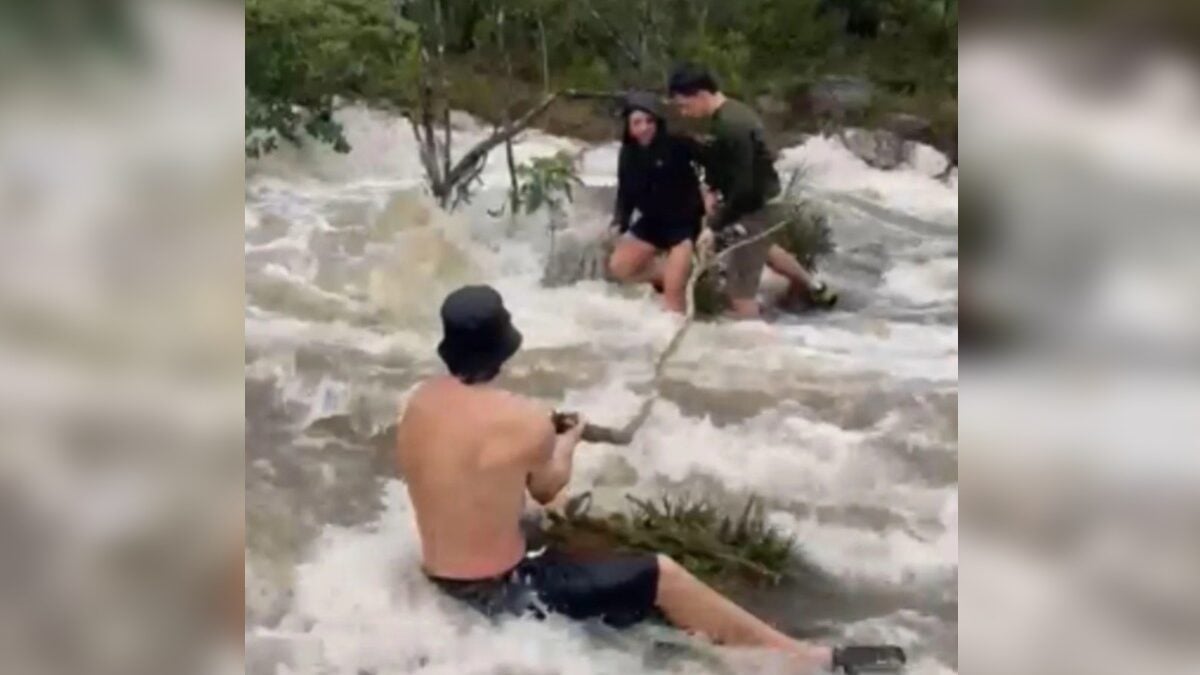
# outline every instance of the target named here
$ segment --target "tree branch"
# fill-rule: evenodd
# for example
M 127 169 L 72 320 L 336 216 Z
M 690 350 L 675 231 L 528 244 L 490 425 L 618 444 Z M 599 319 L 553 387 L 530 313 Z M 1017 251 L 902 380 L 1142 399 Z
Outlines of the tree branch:
M 544 98 L 542 102 L 516 120 L 510 123 L 473 147 L 458 161 L 450 171 L 445 181 L 446 185 L 452 185 L 459 181 L 475 163 L 483 159 L 493 149 L 525 129 L 559 97 L 559 92 Z
M 441 198 L 448 194 L 479 162 L 483 161 L 490 152 L 528 127 L 558 99 L 618 99 L 624 96 L 624 92 L 610 91 L 611 92 L 576 90 L 568 89 L 546 96 L 540 103 L 516 120 L 510 122 L 470 149 L 442 178 L 441 182 L 435 189 L 435 194 Z
M 695 313 L 695 300 L 694 295 L 695 285 L 704 272 L 714 267 L 719 261 L 738 249 L 767 237 L 792 222 L 790 217 L 753 236 L 737 242 L 714 255 L 707 251 L 700 251 L 694 256 L 692 270 L 686 286 L 685 296 L 687 305 L 685 319 L 656 361 L 653 376 L 654 393 L 646 399 L 630 422 L 620 429 L 615 429 L 592 425 L 585 426 L 582 436 L 584 441 L 617 445 L 629 445 L 637 431 L 643 426 L 659 396 L 661 381 L 667 361 L 678 349 L 694 321 Z

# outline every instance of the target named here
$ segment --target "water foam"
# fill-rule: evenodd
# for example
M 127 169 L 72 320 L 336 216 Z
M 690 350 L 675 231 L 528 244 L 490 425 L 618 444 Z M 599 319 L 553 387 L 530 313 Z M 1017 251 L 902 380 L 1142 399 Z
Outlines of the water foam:
M 288 151 L 257 163 L 247 189 L 246 230 L 264 230 L 274 218 L 286 223 L 285 233 L 263 244 L 247 245 L 247 291 L 246 346 L 258 354 L 246 374 L 279 381 L 277 396 L 315 417 L 345 412 L 367 385 L 344 373 L 306 372 L 294 356 L 301 349 L 382 369 L 398 366 L 412 378 L 436 370 L 436 301 L 451 285 L 481 279 L 498 287 L 525 337 L 525 350 L 507 374 L 517 382 L 533 381 L 546 371 L 566 390 L 553 404 L 582 411 L 595 421 L 619 427 L 634 414 L 646 393 L 655 357 L 679 325 L 645 290 L 619 289 L 595 281 L 549 290 L 538 283 L 549 244 L 543 218 L 490 217 L 509 185 L 501 148 L 491 154 L 477 198 L 456 217 L 420 212 L 421 169 L 406 121 L 354 108 L 344 118 L 355 150 L 345 157 L 310 148 L 301 153 Z M 695 325 L 666 374 L 712 406 L 746 394 L 765 397 L 763 405 L 730 422 L 699 418 L 681 401 L 663 400 L 631 447 L 587 446 L 581 449 L 570 491 L 599 490 L 617 508 L 624 493 L 659 494 L 663 485 L 719 485 L 728 493 L 754 492 L 774 501 L 771 520 L 799 538 L 818 564 L 831 572 L 884 585 L 919 580 L 942 587 L 957 570 L 957 503 L 955 486 L 932 488 L 901 483 L 903 473 L 876 450 L 879 439 L 906 432 L 923 448 L 920 423 L 888 418 L 867 429 L 843 429 L 791 395 L 802 390 L 845 399 L 848 381 L 897 393 L 932 383 L 954 390 L 957 380 L 957 327 L 836 312 L 789 323 Z M 279 648 L 293 672 L 605 673 L 646 671 L 644 641 L 602 637 L 563 622 L 510 621 L 493 628 L 435 594 L 420 574 L 410 506 L 401 484 L 388 481 L 378 522 L 346 528 L 327 525 L 297 566 L 283 560 L 294 601 L 282 600 L 284 618 L 247 634 L 263 653 Z M 931 178 L 935 157 L 921 150 L 915 166 L 888 173 L 869 168 L 832 139 L 814 138 L 785 152 L 780 167 L 807 165 L 806 186 L 817 193 L 853 195 L 895 211 L 949 225 L 957 222 L 956 187 Z M 954 306 L 955 249 L 947 234 L 933 233 L 926 248 L 891 250 L 873 301 L 887 307 Z M 589 186 L 611 186 L 615 175 L 616 143 L 591 147 L 531 130 L 517 144 L 518 159 L 567 151 L 578 155 L 581 175 Z M 314 316 L 287 302 L 273 305 L 261 279 L 290 285 L 302 300 L 314 289 L 346 301 L 329 316 Z M 825 520 L 821 509 L 868 509 L 891 515 L 883 529 Z M 365 274 L 367 281 L 318 284 L 322 270 L 336 263 Z M 572 226 L 590 226 L 608 217 L 582 200 L 571 209 Z M 460 117 L 456 148 L 488 133 L 478 122 Z M 349 241 L 359 229 L 370 238 L 361 252 L 320 245 L 325 237 Z M 907 644 L 917 644 L 904 621 L 890 615 L 874 618 Z M 683 662 L 668 672 L 714 672 L 714 666 Z M 912 672 L 945 672 L 935 658 Z M 855 226 L 895 228 L 884 216 Z M 337 216 L 336 209 L 348 203 L 350 216 Z M 392 309 L 379 318 L 365 309 Z
M 957 223 L 958 201 L 957 189 L 947 185 L 921 170 L 903 169 L 890 171 L 872 168 L 848 150 L 839 139 L 828 136 L 812 136 L 799 146 L 786 149 L 781 153 L 779 164 L 781 175 L 785 177 L 798 168 L 801 172 L 802 186 L 821 192 L 844 192 L 862 195 L 879 204 L 916 216 L 943 223 Z M 930 163 L 929 157 L 940 153 L 930 148 L 920 150 L 921 165 Z

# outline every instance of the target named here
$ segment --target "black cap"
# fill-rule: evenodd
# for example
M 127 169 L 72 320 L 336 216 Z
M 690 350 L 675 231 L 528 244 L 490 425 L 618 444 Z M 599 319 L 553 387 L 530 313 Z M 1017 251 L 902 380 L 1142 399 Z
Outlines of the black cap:
M 488 381 L 497 375 L 502 365 L 517 352 L 522 342 L 522 335 L 512 324 L 510 316 L 499 293 L 488 285 L 464 286 L 448 295 L 441 308 L 444 335 L 437 351 L 452 374 L 467 383 Z
M 678 66 L 673 70 L 668 79 L 668 93 L 672 96 L 678 95 L 691 96 L 701 91 L 716 93 L 720 91 L 716 78 L 707 68 L 694 63 L 685 63 Z

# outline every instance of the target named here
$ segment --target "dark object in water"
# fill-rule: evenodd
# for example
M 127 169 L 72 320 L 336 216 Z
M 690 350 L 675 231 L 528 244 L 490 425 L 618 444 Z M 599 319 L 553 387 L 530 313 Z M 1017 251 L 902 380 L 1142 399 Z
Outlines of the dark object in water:
M 835 648 L 833 656 L 833 668 L 835 672 L 841 671 L 849 675 L 856 675 L 860 673 L 870 673 L 883 672 L 896 673 L 902 671 L 907 661 L 906 655 L 903 649 L 897 646 L 887 645 L 854 645 Z
M 809 289 L 808 300 L 815 307 L 825 309 L 832 309 L 837 302 L 838 298 L 837 292 L 833 290 L 825 282 L 820 282 L 817 287 Z
M 632 441 L 632 434 L 628 434 L 624 430 L 614 429 L 597 425 L 586 424 L 582 434 L 582 440 L 591 443 L 600 443 L 616 445 L 629 445 Z M 576 424 L 579 416 L 575 413 L 554 412 L 552 418 L 556 433 L 563 433 Z

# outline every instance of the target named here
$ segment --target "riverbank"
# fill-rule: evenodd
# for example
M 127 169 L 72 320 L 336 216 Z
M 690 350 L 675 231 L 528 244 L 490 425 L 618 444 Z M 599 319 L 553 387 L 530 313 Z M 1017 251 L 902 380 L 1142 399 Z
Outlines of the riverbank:
M 847 128 L 866 128 L 888 131 L 903 140 L 919 142 L 933 147 L 957 164 L 958 124 L 958 100 L 946 95 L 933 95 L 914 90 L 904 94 L 860 77 L 828 76 L 794 81 L 776 93 L 751 94 L 743 98 L 761 114 L 777 146 L 784 147 L 796 145 L 812 134 L 833 132 Z M 491 124 L 501 124 L 507 110 L 512 118 L 533 107 L 547 95 L 544 85 L 515 78 L 497 77 L 488 66 L 464 62 L 450 65 L 448 98 L 453 109 L 464 111 Z M 555 103 L 532 125 L 546 133 L 593 143 L 603 143 L 619 137 L 619 123 L 614 103 L 585 100 L 563 100 Z M 675 129 L 696 129 L 696 124 L 673 116 L 669 121 Z

